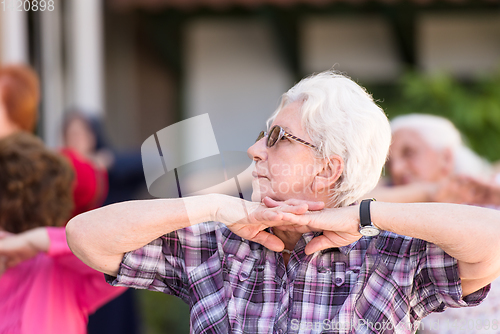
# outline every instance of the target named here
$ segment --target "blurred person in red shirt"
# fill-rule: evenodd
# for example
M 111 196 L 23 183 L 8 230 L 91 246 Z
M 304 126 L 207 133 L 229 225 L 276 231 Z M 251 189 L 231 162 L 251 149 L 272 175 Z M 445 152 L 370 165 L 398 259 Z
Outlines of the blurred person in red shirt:
M 34 132 L 38 114 L 38 106 L 40 99 L 40 86 L 37 74 L 29 67 L 22 65 L 9 65 L 5 66 L 0 66 L 0 139 L 21 131 Z M 74 210 L 71 216 L 99 207 L 103 203 L 107 193 L 107 175 L 105 169 L 97 166 L 74 149 L 64 149 L 61 153 L 69 159 L 75 171 L 76 178 L 73 186 Z
M 84 114 L 75 112 L 69 112 L 66 116 L 63 122 L 63 133 L 64 147 L 61 151 L 62 154 L 69 158 L 75 169 L 76 173 L 76 183 L 74 195 L 75 199 L 75 209 L 72 216 L 97 208 L 102 205 L 108 193 L 108 183 L 107 166 L 104 155 L 100 156 L 96 155 L 97 139 L 91 128 L 90 121 Z

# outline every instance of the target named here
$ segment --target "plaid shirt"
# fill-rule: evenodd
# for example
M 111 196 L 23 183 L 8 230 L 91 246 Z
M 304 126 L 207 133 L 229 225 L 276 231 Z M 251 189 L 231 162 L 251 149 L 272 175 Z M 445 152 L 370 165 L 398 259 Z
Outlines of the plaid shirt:
M 159 291 L 177 296 L 190 305 L 190 319 L 191 333 L 270 333 L 415 333 L 421 319 L 433 311 L 441 311 L 446 307 L 477 306 L 486 296 L 489 286 L 463 298 L 456 260 L 434 245 L 421 240 L 384 232 L 377 237 L 364 237 L 349 246 L 330 249 L 307 256 L 304 252 L 305 245 L 318 233 L 305 233 L 297 244 L 286 267 L 282 254 L 271 251 L 260 245 L 238 237 L 223 225 L 209 222 L 174 231 L 124 256 L 117 278 L 107 276 L 110 284 Z

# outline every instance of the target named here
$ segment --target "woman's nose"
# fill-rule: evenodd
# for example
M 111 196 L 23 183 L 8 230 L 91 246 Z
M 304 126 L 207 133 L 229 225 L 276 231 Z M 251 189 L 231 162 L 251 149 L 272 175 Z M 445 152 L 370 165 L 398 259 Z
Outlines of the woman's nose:
M 265 141 L 267 137 L 263 137 L 248 148 L 247 153 L 249 157 L 250 158 L 255 161 L 262 160 L 266 160 L 267 158 L 267 148 L 265 142 Z

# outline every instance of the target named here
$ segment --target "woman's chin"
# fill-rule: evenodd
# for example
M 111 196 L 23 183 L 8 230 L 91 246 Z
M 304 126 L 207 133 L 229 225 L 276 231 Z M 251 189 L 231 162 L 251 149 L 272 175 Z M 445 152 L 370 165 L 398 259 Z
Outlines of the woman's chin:
M 256 182 L 252 184 L 252 190 L 251 200 L 254 202 L 262 202 L 263 198 L 267 196 L 274 199 L 274 197 L 272 193 L 270 193 L 268 188 L 264 186 L 262 186 L 257 182 Z

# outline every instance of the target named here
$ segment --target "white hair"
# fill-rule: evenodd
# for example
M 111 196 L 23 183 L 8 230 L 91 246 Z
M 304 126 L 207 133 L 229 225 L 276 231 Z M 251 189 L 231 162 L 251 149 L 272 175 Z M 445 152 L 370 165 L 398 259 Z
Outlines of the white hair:
M 450 149 L 454 151 L 463 144 L 460 133 L 453 124 L 452 122 L 445 118 L 437 116 L 425 114 L 409 114 L 396 117 L 391 121 L 391 128 L 393 133 L 403 128 L 410 129 L 416 131 L 422 138 L 426 142 L 434 149 L 439 151 L 446 149 Z
M 439 152 L 444 150 L 449 149 L 453 155 L 454 163 L 454 172 L 457 174 L 464 174 L 483 178 L 488 176 L 491 172 L 491 168 L 488 162 L 474 152 L 464 144 L 460 133 L 453 123 L 447 119 L 439 116 L 424 114 L 410 114 L 395 117 L 391 122 L 391 128 L 393 133 L 401 129 L 410 129 L 416 131 L 421 137 L 426 142 L 435 150 Z
M 375 104 L 371 95 L 349 78 L 339 73 L 332 71 L 326 71 L 303 79 L 282 96 L 280 105 L 268 121 L 268 125 L 272 123 L 282 108 L 291 103 L 298 101 L 302 102 L 301 108 L 302 116 L 302 126 L 317 147 L 319 156 L 326 159 L 334 154 L 340 156 L 344 162 L 344 168 L 340 177 L 331 191 L 330 200 L 326 206 L 348 206 L 370 191 L 377 185 L 381 172 L 386 160 L 391 140 L 391 132 L 389 122 L 383 110 Z

